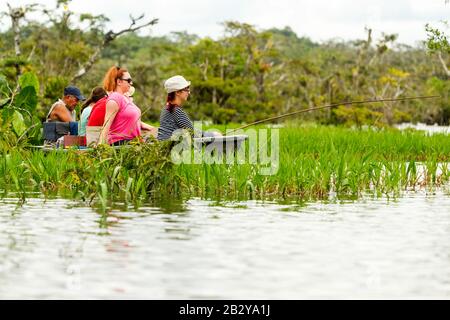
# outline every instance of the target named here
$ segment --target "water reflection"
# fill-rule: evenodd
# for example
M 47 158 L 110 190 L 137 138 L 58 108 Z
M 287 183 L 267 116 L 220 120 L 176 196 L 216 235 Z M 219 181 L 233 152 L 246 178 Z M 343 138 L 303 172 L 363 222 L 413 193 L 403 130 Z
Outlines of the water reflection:
M 0 298 L 167 298 L 242 299 L 347 298 L 450 298 L 450 214 L 448 210 L 450 198 L 441 192 L 432 195 L 424 193 L 411 193 L 394 201 L 366 198 L 353 202 L 348 200 L 297 204 L 277 204 L 269 202 L 216 203 L 197 199 L 160 202 L 161 207 L 149 204 L 136 211 L 120 205 L 110 208 L 105 215 L 71 201 L 31 199 L 20 207 L 15 199 L 2 200 L 0 214 Z

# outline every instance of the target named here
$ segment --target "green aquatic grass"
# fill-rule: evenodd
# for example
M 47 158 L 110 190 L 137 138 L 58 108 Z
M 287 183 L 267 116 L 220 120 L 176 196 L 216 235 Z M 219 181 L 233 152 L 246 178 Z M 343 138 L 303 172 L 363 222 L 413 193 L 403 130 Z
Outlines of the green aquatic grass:
M 3 197 L 13 195 L 24 200 L 32 192 L 38 192 L 47 198 L 57 196 L 81 200 L 98 207 L 104 213 L 116 203 L 138 207 L 148 201 L 162 198 L 185 199 L 196 197 L 206 199 L 239 201 L 253 199 L 267 199 L 279 201 L 305 201 L 325 199 L 331 197 L 355 199 L 368 192 L 378 196 L 398 196 L 405 190 L 423 188 L 433 189 L 449 182 L 450 139 L 447 135 L 437 134 L 431 136 L 415 131 L 400 131 L 392 129 L 374 130 L 356 130 L 344 128 L 317 126 L 288 126 L 280 129 L 280 159 L 278 173 L 267 176 L 259 174 L 260 165 L 252 164 L 235 165 L 223 164 L 188 164 L 174 165 L 170 160 L 168 144 L 134 144 L 130 148 L 116 149 L 104 146 L 86 153 L 71 151 L 65 153 L 36 151 L 24 149 L 4 149 L 0 163 L 0 192 Z
M 102 146 L 95 150 L 88 152 L 79 152 L 75 150 L 70 150 L 66 153 L 56 152 L 45 153 L 41 151 L 37 151 L 22 149 L 13 149 L 3 155 L 0 167 L 0 187 L 2 196 L 6 198 L 10 194 L 19 195 L 22 199 L 31 192 L 40 192 L 44 197 L 58 196 L 75 199 L 79 199 L 97 205 L 102 210 L 116 202 L 123 202 L 137 207 L 154 193 L 159 192 L 172 192 L 172 164 L 167 157 L 170 150 L 168 145 L 134 144 L 130 148 L 114 149 L 108 146 Z
M 433 188 L 448 182 L 449 178 L 448 165 L 444 164 L 450 160 L 450 140 L 447 135 L 437 134 L 430 136 L 422 132 L 414 131 L 401 131 L 393 129 L 371 130 L 356 130 L 344 128 L 316 126 L 297 127 L 288 126 L 280 130 L 280 167 L 276 175 L 266 176 L 258 174 L 257 165 L 228 165 L 222 164 L 208 165 L 181 165 L 176 167 L 179 176 L 183 178 L 184 190 L 195 196 L 212 199 L 221 198 L 236 200 L 255 199 L 270 199 L 275 200 L 292 199 L 299 200 L 328 199 L 330 192 L 338 197 L 356 198 L 367 191 L 379 196 L 384 195 L 397 196 L 404 190 L 422 187 Z M 419 175 L 418 168 L 424 167 L 424 172 Z

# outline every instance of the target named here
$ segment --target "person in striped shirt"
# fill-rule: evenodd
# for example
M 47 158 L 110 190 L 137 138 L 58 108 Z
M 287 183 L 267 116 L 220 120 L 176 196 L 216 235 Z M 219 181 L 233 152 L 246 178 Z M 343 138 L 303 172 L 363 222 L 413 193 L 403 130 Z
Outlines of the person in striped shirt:
M 182 108 L 182 104 L 187 100 L 190 95 L 190 86 L 191 82 L 186 80 L 184 77 L 178 75 L 173 77 L 172 77 L 165 81 L 164 86 L 168 94 L 166 106 L 161 110 L 160 121 L 160 126 L 158 130 L 158 134 L 157 139 L 161 141 L 170 139 L 174 132 L 179 129 L 187 129 L 194 130 L 193 124 L 189 117 Z M 220 133 L 202 132 L 202 136 L 220 136 Z

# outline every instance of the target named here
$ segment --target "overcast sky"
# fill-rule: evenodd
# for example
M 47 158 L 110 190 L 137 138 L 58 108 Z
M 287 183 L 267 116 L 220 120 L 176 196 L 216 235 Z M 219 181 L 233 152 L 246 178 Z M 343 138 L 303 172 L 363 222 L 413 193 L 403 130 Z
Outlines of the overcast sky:
M 159 18 L 160 22 L 150 29 L 145 30 L 143 34 L 161 35 L 168 34 L 173 31 L 185 31 L 203 36 L 221 37 L 223 29 L 219 22 L 232 20 L 254 24 L 260 29 L 289 26 L 300 36 L 307 36 L 316 41 L 322 41 L 334 38 L 347 40 L 365 37 L 364 27 L 372 27 L 376 38 L 382 32 L 399 34 L 399 42 L 414 45 L 417 41 L 426 40 L 424 25 L 428 22 L 438 26 L 441 20 L 450 20 L 450 4 L 442 0 L 315 0 L 220 0 L 213 1 L 203 0 L 99 0 L 72 0 L 68 9 L 78 13 L 104 14 L 112 20 L 107 26 L 115 31 L 127 26 L 129 22 L 128 14 L 138 15 L 144 12 L 147 18 Z M 9 0 L 13 6 L 32 3 L 41 3 L 51 8 L 55 6 L 57 0 Z M 6 10 L 6 1 L 2 0 L 0 4 L 0 11 Z M 2 19 L 2 29 L 9 24 L 9 20 Z

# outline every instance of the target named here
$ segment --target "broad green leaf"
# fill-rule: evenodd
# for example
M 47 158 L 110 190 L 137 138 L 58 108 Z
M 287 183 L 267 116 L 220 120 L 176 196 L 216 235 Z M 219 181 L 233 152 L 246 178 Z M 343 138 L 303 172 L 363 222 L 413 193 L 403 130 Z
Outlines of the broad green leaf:
M 8 96 L 9 92 L 8 85 L 6 78 L 4 75 L 0 74 L 0 96 Z
M 0 107 L 3 107 L 9 104 L 10 100 L 9 98 L 4 98 L 6 99 L 0 99 Z
M 36 108 L 38 101 L 38 100 L 35 89 L 33 86 L 26 86 L 28 87 L 24 87 L 16 97 L 15 101 L 15 105 L 16 107 L 25 109 L 29 111 L 29 112 L 33 112 Z
M 26 130 L 27 128 L 24 122 L 24 119 L 21 113 L 16 110 L 13 114 L 12 121 L 13 128 L 17 136 L 21 136 Z
M 4 108 L 2 111 L 2 118 L 4 122 L 6 122 L 10 121 L 11 117 L 13 116 L 14 110 L 15 109 L 9 108 Z
M 42 137 L 42 126 L 40 118 L 36 116 L 33 116 L 31 123 L 35 125 L 27 132 L 27 137 L 29 142 L 33 144 L 39 144 Z M 29 121 L 25 120 L 25 125 L 29 127 L 31 126 L 26 123 Z
M 40 92 L 39 91 L 39 81 L 37 77 L 34 73 L 30 72 L 25 72 L 27 73 L 22 74 L 19 79 L 19 83 L 22 89 L 23 88 L 30 86 L 34 87 L 36 93 Z

